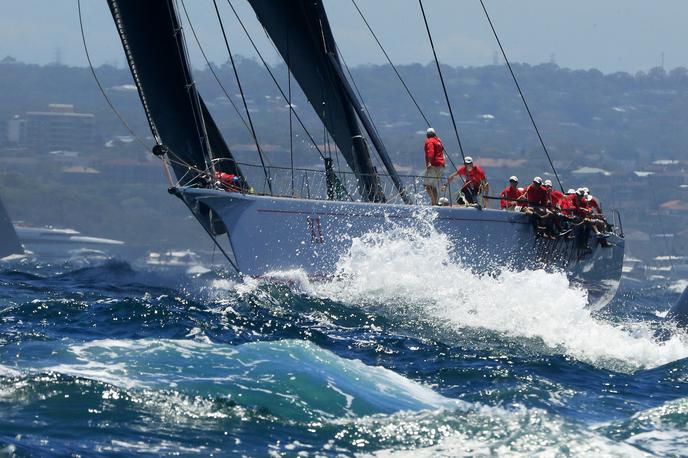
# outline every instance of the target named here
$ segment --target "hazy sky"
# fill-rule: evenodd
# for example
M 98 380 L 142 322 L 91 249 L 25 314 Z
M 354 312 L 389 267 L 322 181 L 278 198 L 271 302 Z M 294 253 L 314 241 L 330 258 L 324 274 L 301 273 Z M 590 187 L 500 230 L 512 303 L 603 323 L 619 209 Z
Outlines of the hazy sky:
M 552 54 L 559 65 L 572 68 L 598 68 L 605 72 L 646 70 L 661 64 L 663 52 L 666 69 L 688 65 L 688 0 L 485 0 L 511 60 L 519 62 L 538 63 L 549 61 Z M 0 17 L 0 58 L 8 54 L 22 61 L 44 64 L 55 61 L 58 53 L 63 64 L 86 65 L 80 36 L 76 0 L 1 0 L 3 13 Z M 492 63 L 497 47 L 481 9 L 479 0 L 424 0 L 441 62 L 457 65 L 483 65 Z M 430 62 L 431 55 L 417 0 L 356 0 L 396 63 Z M 335 35 L 348 64 L 381 63 L 383 58 L 349 0 L 325 0 Z M 97 64 L 106 62 L 124 66 L 124 57 L 105 0 L 82 0 L 87 38 L 92 56 Z M 205 49 L 213 61 L 220 63 L 228 60 L 211 0 L 184 0 Z M 235 54 L 253 55 L 224 0 L 218 0 Z M 233 0 L 266 54 L 274 62 L 277 58 L 245 0 Z M 190 35 L 188 39 L 195 66 L 204 64 Z

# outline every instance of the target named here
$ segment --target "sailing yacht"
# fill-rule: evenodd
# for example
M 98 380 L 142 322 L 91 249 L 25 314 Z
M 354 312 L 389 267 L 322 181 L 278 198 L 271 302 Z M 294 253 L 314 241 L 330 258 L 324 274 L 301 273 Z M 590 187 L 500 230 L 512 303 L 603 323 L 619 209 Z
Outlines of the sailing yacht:
M 261 164 L 241 164 L 236 161 L 194 83 L 187 52 L 185 33 L 181 26 L 179 4 L 176 0 L 107 0 L 156 145 L 151 151 L 162 158 L 170 181 L 169 192 L 183 201 L 215 242 L 226 236 L 231 250 L 226 259 L 244 275 L 261 276 L 273 271 L 300 269 L 313 278 L 328 278 L 334 273 L 339 259 L 351 248 L 352 240 L 373 232 L 429 223 L 452 241 L 456 258 L 480 272 L 508 269 L 546 268 L 564 270 L 572 281 L 588 290 L 591 304 L 601 307 L 614 295 L 621 275 L 624 250 L 623 230 L 615 226 L 603 247 L 594 237 L 588 240 L 561 238 L 554 240 L 539 237 L 526 214 L 473 207 L 456 206 L 424 207 L 418 197 L 419 177 L 399 175 L 344 69 L 322 0 L 247 0 L 304 94 L 332 139 L 349 170 L 334 170 L 331 158 L 321 154 L 324 166 L 319 170 L 266 166 L 261 146 L 257 140 L 236 68 L 235 73 Z M 240 177 L 241 186 L 229 193 L 214 180 L 218 171 Z M 376 154 L 386 170 L 382 173 L 373 166 L 372 154 Z M 451 203 L 457 190 L 448 190 Z M 214 0 L 215 10 L 222 26 L 221 15 Z M 225 34 L 229 57 L 234 60 Z M 291 115 L 299 117 L 290 102 Z

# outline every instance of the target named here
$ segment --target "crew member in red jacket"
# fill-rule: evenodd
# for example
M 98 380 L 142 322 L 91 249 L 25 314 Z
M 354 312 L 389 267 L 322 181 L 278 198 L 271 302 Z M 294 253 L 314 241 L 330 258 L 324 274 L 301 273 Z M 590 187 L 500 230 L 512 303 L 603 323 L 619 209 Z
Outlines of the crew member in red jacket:
M 591 211 L 588 207 L 588 203 L 585 197 L 585 193 L 583 189 L 579 187 L 574 195 L 568 197 L 570 203 L 570 207 L 569 205 L 571 215 L 580 218 L 586 218 L 591 215 Z
M 549 209 L 553 209 L 560 208 L 560 202 L 563 197 L 564 199 L 564 194 L 561 192 L 553 188 L 552 181 L 550 180 L 544 180 L 544 186 L 548 196 L 548 203 L 547 205 Z
M 447 183 L 442 187 L 443 191 L 456 176 L 461 176 L 464 181 L 461 191 L 464 195 L 465 199 L 468 204 L 477 204 L 477 197 L 480 193 L 482 187 L 486 185 L 486 175 L 482 167 L 473 163 L 472 157 L 466 156 L 464 160 L 464 165 L 457 170 L 457 171 L 448 177 Z
M 568 216 L 572 216 L 573 200 L 575 196 L 576 190 L 574 189 L 569 189 L 565 195 L 560 199 L 559 204 L 560 209 L 562 214 Z
M 601 207 L 597 198 L 591 195 L 588 188 L 583 187 L 585 194 L 585 198 L 588 203 L 588 207 L 593 214 L 597 214 L 602 216 L 602 211 Z
M 227 191 L 235 192 L 241 190 L 241 180 L 239 176 L 233 174 L 217 171 L 215 174 L 215 178 L 223 189 Z
M 523 192 L 523 188 L 518 188 L 518 178 L 515 176 L 511 176 L 509 179 L 509 185 L 502 191 L 500 195 L 501 199 L 500 204 L 501 209 L 509 211 L 514 211 L 518 204 L 517 200 Z
M 444 150 L 443 144 L 433 128 L 431 127 L 426 130 L 426 139 L 424 147 L 425 153 L 425 168 L 424 183 L 425 189 L 431 200 L 432 205 L 438 205 L 438 189 L 439 181 L 443 174 L 445 165 Z
M 542 177 L 536 176 L 533 181 L 524 191 L 519 198 L 527 209 L 531 210 L 526 212 L 532 212 L 533 209 L 537 209 L 539 212 L 546 209 L 548 198 L 547 193 L 543 185 Z

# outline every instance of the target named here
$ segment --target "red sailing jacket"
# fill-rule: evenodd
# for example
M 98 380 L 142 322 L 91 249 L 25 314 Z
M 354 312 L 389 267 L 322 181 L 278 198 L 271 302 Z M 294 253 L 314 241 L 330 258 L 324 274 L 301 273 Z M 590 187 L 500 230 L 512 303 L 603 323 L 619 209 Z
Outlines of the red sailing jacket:
M 602 211 L 600 206 L 599 203 L 595 197 L 591 196 L 590 195 L 590 199 L 588 201 L 588 205 L 587 205 L 590 210 L 593 211 L 593 210 L 602 215 Z
M 560 203 L 562 209 L 565 214 L 573 216 L 586 217 L 588 216 L 590 212 L 587 201 L 585 198 L 578 199 L 575 194 L 571 194 L 566 196 Z
M 466 166 L 461 166 L 456 172 L 466 180 L 466 185 L 469 185 L 472 189 L 477 190 L 483 180 L 486 180 L 486 176 L 484 170 L 479 166 L 474 164 L 470 172 L 466 173 Z
M 225 189 L 234 191 L 238 190 L 238 184 L 236 179 L 237 177 L 236 175 L 222 172 L 216 172 L 215 177 L 221 184 Z
M 425 144 L 425 156 L 426 166 L 429 162 L 433 166 L 441 167 L 445 167 L 444 148 L 441 141 L 438 137 L 431 137 L 426 139 Z
M 515 207 L 518 203 L 515 200 L 519 198 L 522 194 L 524 190 L 520 188 L 508 186 L 501 192 L 500 196 L 502 199 L 500 202 L 500 206 L 502 209 Z M 504 200 L 504 198 L 509 199 L 514 199 L 512 200 Z
M 524 198 L 528 201 L 527 206 L 538 206 L 545 207 L 548 202 L 548 196 L 545 187 L 541 185 L 538 189 L 534 184 L 530 184 L 525 190 L 520 197 Z
M 565 197 L 563 193 L 562 192 L 555 189 L 554 189 L 548 193 L 548 206 L 554 207 L 559 206 L 560 206 L 560 203 L 561 199 Z

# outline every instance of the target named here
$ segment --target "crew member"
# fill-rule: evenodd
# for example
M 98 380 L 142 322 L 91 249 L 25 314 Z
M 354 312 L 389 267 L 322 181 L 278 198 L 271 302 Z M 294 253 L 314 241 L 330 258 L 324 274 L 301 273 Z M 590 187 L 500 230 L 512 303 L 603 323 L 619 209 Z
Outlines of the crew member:
M 502 199 L 500 202 L 501 209 L 509 211 L 514 211 L 518 204 L 517 200 L 523 192 L 523 188 L 518 188 L 518 178 L 515 176 L 511 176 L 509 179 L 509 185 L 501 192 L 500 196 Z
M 573 215 L 584 222 L 587 230 L 592 230 L 598 238 L 599 243 L 604 247 L 614 246 L 607 241 L 605 232 L 606 228 L 606 223 L 602 217 L 598 215 L 594 215 L 586 198 L 585 199 L 586 193 L 584 188 L 577 189 L 572 201 L 572 211 Z M 586 250 L 590 247 L 586 245 Z
M 561 208 L 559 204 L 560 200 L 564 198 L 564 194 L 560 191 L 553 189 L 552 180 L 544 180 L 544 186 L 548 196 L 548 201 L 547 206 L 551 209 Z
M 559 206 L 563 215 L 568 216 L 572 216 L 573 200 L 576 193 L 575 189 L 570 188 L 567 192 L 559 201 Z
M 543 185 L 542 177 L 536 176 L 533 181 L 523 192 L 519 197 L 519 200 L 524 203 L 524 207 L 528 207 L 531 211 L 525 210 L 531 213 L 534 208 L 540 214 L 543 210 L 546 211 L 547 201 L 547 193 Z
M 240 191 L 241 187 L 241 181 L 240 177 L 234 174 L 217 171 L 215 173 L 215 178 L 220 187 L 225 190 L 235 192 Z
M 597 198 L 591 195 L 587 187 L 582 187 L 585 193 L 585 197 L 588 203 L 588 207 L 594 215 L 595 214 L 602 215 L 602 211 L 601 207 Z
M 586 218 L 590 215 L 591 211 L 588 207 L 588 203 L 585 197 L 585 192 L 582 188 L 578 188 L 573 196 L 569 197 L 571 212 L 572 215 L 582 218 Z
M 466 156 L 464 160 L 464 165 L 461 167 L 454 173 L 448 177 L 446 185 L 442 187 L 443 191 L 456 176 L 460 176 L 465 181 L 460 191 L 463 193 L 466 203 L 471 204 L 477 204 L 477 196 L 480 194 L 483 187 L 487 185 L 486 175 L 482 167 L 473 163 L 472 157 Z
M 429 196 L 432 205 L 438 205 L 438 189 L 439 181 L 443 173 L 445 165 L 444 148 L 440 139 L 436 134 L 434 129 L 431 127 L 426 130 L 426 139 L 424 147 L 425 153 L 425 168 L 424 183 L 425 189 Z

